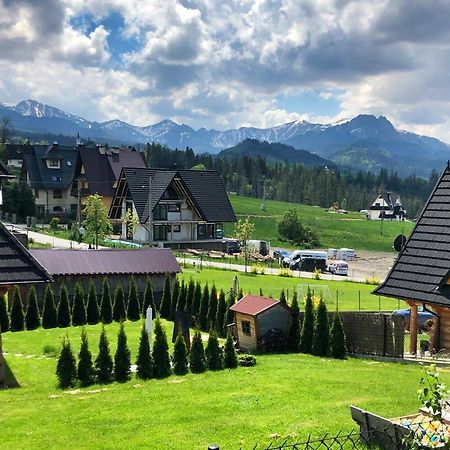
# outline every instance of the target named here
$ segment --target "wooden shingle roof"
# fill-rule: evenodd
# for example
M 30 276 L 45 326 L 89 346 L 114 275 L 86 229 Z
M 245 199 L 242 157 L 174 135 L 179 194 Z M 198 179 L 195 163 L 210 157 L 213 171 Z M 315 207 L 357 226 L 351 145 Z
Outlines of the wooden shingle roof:
M 446 285 L 450 272 L 450 165 L 448 165 L 437 183 L 424 208 L 405 246 L 398 256 L 390 272 L 384 282 L 375 290 L 374 294 L 431 304 L 450 306 L 450 285 Z
M 4 285 L 27 284 L 45 282 L 51 282 L 54 281 L 47 271 L 29 252 L 5 226 L 0 221 L 0 285 Z

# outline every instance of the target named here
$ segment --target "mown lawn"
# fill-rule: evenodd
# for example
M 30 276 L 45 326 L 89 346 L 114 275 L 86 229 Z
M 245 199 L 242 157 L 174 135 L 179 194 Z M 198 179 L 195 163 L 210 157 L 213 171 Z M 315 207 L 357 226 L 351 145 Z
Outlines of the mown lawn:
M 238 218 L 250 217 L 251 221 L 255 223 L 254 239 L 270 240 L 272 247 L 278 247 L 293 248 L 293 246 L 280 241 L 277 231 L 276 222 L 286 209 L 295 207 L 301 220 L 314 225 L 317 229 L 320 237 L 321 248 L 336 248 L 347 247 L 362 250 L 393 252 L 392 247 L 395 237 L 400 234 L 409 235 L 413 227 L 413 223 L 409 221 L 403 222 L 397 222 L 383 221 L 383 235 L 381 235 L 381 221 L 368 221 L 362 214 L 354 212 L 345 215 L 328 212 L 323 208 L 277 201 L 267 201 L 267 210 L 263 212 L 260 208 L 261 200 L 259 199 L 229 195 L 234 210 Z M 232 236 L 234 231 L 234 224 L 225 224 L 225 231 L 227 236 Z
M 416 388 L 423 371 L 422 367 L 352 359 L 341 361 L 295 354 L 258 356 L 258 363 L 256 367 L 169 378 L 144 382 L 134 379 L 124 384 L 99 385 L 70 392 L 63 392 L 57 388 L 55 375 L 56 359 L 42 357 L 42 349 L 45 344 L 58 344 L 66 330 L 40 330 L 32 332 L 8 333 L 3 334 L 7 361 L 23 386 L 19 389 L 0 391 L 1 449 L 86 448 L 132 449 L 137 448 L 182 450 L 191 449 L 206 449 L 211 442 L 219 444 L 221 449 L 253 448 L 254 443 L 270 442 L 272 436 L 303 438 L 309 433 L 320 436 L 327 432 L 350 431 L 354 426 L 349 411 L 349 405 L 354 404 L 388 417 L 414 413 L 417 409 Z M 125 323 L 133 360 L 136 355 L 140 323 Z M 89 338 L 95 355 L 100 326 L 87 326 Z M 112 324 L 107 327 L 113 352 L 119 324 Z M 69 332 L 74 348 L 78 351 L 80 328 L 70 328 Z M 443 370 L 443 380 L 450 382 L 450 371 Z
M 231 271 L 227 270 L 190 268 L 186 266 L 179 278 L 188 281 L 191 277 L 203 285 L 208 282 L 210 286 L 214 283 L 218 289 L 223 289 L 226 293 L 231 289 L 234 277 L 238 276 L 239 286 L 244 292 L 259 295 L 261 288 L 263 295 L 278 298 L 283 288 L 291 299 L 295 289 L 298 293 L 300 285 L 305 293 L 308 286 L 313 290 L 316 296 L 320 296 L 321 289 L 316 286 L 326 286 L 330 297 L 324 297 L 329 310 L 335 310 L 338 305 L 338 310 L 353 310 L 376 311 L 380 310 L 387 311 L 406 307 L 404 302 L 371 294 L 376 286 L 348 281 L 334 281 L 284 277 L 267 274 L 264 275 Z

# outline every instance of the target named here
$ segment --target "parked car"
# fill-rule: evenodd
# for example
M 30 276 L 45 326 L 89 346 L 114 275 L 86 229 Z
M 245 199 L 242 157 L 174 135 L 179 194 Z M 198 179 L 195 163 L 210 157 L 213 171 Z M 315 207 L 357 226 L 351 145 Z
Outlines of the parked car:
M 309 271 L 311 272 L 315 270 L 319 270 L 323 273 L 326 269 L 326 259 L 318 257 L 301 257 L 296 260 L 290 265 L 290 269 L 293 270 Z
M 273 258 L 277 260 L 280 265 L 282 265 L 283 259 L 289 256 L 289 251 L 285 249 L 279 248 L 280 249 L 275 249 L 273 252 Z
M 229 254 L 239 253 L 240 251 L 240 245 L 238 240 L 226 238 L 222 240 L 222 252 Z
M 333 274 L 338 275 L 347 276 L 348 274 L 348 265 L 345 261 L 337 260 L 331 263 L 328 267 L 328 271 Z

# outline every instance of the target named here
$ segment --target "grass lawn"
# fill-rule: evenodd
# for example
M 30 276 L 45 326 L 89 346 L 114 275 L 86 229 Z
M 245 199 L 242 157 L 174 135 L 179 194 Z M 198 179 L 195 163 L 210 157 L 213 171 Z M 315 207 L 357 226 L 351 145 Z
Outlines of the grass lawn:
M 361 250 L 382 251 L 393 252 L 392 247 L 395 237 L 402 233 L 409 236 L 413 226 L 413 222 L 397 222 L 383 221 L 383 235 L 381 235 L 381 221 L 369 221 L 360 213 L 351 213 L 345 215 L 328 212 L 323 208 L 277 201 L 267 201 L 267 210 L 263 212 L 260 208 L 261 200 L 259 199 L 229 195 L 234 210 L 239 219 L 250 215 L 251 221 L 255 223 L 254 239 L 270 240 L 272 247 L 282 247 L 291 248 L 293 246 L 280 241 L 276 227 L 276 221 L 287 208 L 295 208 L 298 212 L 300 219 L 313 224 L 318 230 L 322 248 L 336 248 L 347 247 Z M 225 230 L 227 237 L 234 234 L 234 224 L 225 224 Z
M 222 449 L 252 448 L 256 442 L 267 443 L 274 436 L 304 438 L 309 433 L 320 436 L 327 432 L 350 431 L 354 426 L 349 414 L 349 405 L 354 404 L 390 418 L 417 411 L 416 388 L 423 371 L 422 367 L 352 359 L 341 361 L 296 354 L 258 356 L 258 363 L 256 367 L 169 378 L 144 382 L 134 379 L 124 384 L 99 385 L 66 393 L 57 388 L 55 375 L 56 359 L 42 357 L 42 347 L 47 344 L 57 345 L 67 330 L 40 330 L 3 334 L 7 361 L 22 385 L 20 389 L 0 391 L 0 403 L 2 407 L 0 418 L 2 449 L 33 448 L 91 448 L 206 449 L 209 443 L 218 443 Z M 126 329 L 133 362 L 136 356 L 140 323 L 127 323 Z M 95 356 L 101 326 L 87 326 L 89 338 Z M 80 328 L 68 329 L 74 349 L 78 352 Z M 114 352 L 118 324 L 106 326 Z M 450 370 L 442 370 L 444 381 L 450 382 Z M 172 325 L 166 322 L 166 330 L 170 331 Z
M 266 274 L 264 275 L 213 269 L 188 268 L 183 268 L 183 273 L 178 276 L 188 282 L 190 277 L 204 285 L 207 281 L 211 286 L 214 282 L 216 287 L 228 292 L 232 286 L 234 276 L 238 275 L 239 286 L 244 292 L 259 295 L 261 288 L 263 295 L 278 298 L 282 289 L 289 290 L 289 298 L 292 298 L 293 292 L 301 284 L 306 291 L 308 284 L 313 291 L 316 286 L 328 286 L 330 298 L 325 298 L 327 306 L 330 310 L 336 309 L 336 298 L 339 303 L 339 310 L 354 310 L 375 311 L 379 310 L 388 311 L 406 307 L 404 302 L 384 297 L 380 297 L 370 294 L 376 286 L 346 281 L 338 281 L 318 280 L 299 278 L 289 278 Z

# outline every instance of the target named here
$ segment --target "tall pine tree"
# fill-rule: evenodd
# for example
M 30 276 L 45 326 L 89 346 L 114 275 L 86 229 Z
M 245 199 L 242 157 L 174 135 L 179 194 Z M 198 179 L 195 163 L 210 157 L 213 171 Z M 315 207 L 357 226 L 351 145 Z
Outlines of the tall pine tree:
M 10 323 L 9 319 L 7 302 L 5 296 L 0 296 L 0 332 L 2 333 L 6 332 L 10 330 Z
M 188 371 L 188 353 L 185 341 L 180 329 L 180 331 L 177 336 L 174 346 L 173 360 L 174 368 L 174 373 L 177 375 L 185 375 Z
M 178 279 L 176 279 L 174 285 L 172 293 L 171 303 L 170 306 L 169 318 L 170 322 L 175 320 L 175 316 L 176 306 L 177 304 L 180 291 L 180 284 Z
M 153 362 L 150 347 L 149 335 L 148 334 L 144 323 L 141 328 L 141 332 L 139 345 L 138 354 L 136 362 L 136 377 L 140 379 L 145 380 L 149 379 L 153 377 Z
M 57 313 L 58 327 L 63 328 L 71 326 L 71 317 L 69 301 L 68 292 L 63 282 L 60 287 L 59 304 L 58 302 Z
M 89 284 L 89 291 L 86 311 L 87 313 L 87 320 L 88 324 L 93 325 L 98 324 L 99 320 L 99 310 L 97 297 L 95 285 L 92 279 Z
M 156 306 L 154 299 L 153 289 L 151 277 L 147 277 L 146 281 L 146 285 L 144 295 L 142 313 L 145 319 L 148 307 L 152 307 L 153 318 L 157 313 Z
M 138 321 L 141 316 L 141 310 L 137 288 L 136 282 L 134 277 L 131 277 L 129 285 L 128 305 L 127 312 L 127 316 L 128 320 L 133 321 Z
M 126 381 L 130 378 L 131 362 L 130 355 L 130 351 L 127 344 L 127 338 L 126 336 L 123 322 L 121 322 L 119 331 L 118 336 L 117 347 L 116 352 L 114 358 L 114 374 L 116 381 L 122 382 Z
M 78 360 L 77 375 L 80 382 L 81 386 L 88 386 L 93 384 L 95 380 L 95 371 L 92 360 L 92 355 L 89 349 L 88 340 L 86 331 L 83 326 L 81 338 L 81 344 L 80 351 L 78 356 Z
M 217 305 L 217 310 L 216 314 L 215 327 L 219 336 L 223 338 L 226 337 L 226 331 L 225 320 L 227 305 L 226 306 L 225 294 L 222 288 L 219 293 L 219 297 Z
M 87 324 L 86 309 L 84 299 L 84 293 L 82 285 L 78 282 L 75 287 L 75 292 L 73 304 L 72 319 L 72 326 L 81 326 Z
M 50 284 L 48 284 L 45 291 L 45 295 L 43 312 L 42 317 L 42 325 L 44 329 L 56 328 L 58 325 L 57 316 L 57 312 L 55 304 L 54 297 L 53 289 Z
M 192 305 L 194 298 L 195 284 L 193 279 L 192 276 L 189 280 L 187 287 L 186 300 L 186 305 L 185 309 L 188 313 L 192 314 Z
M 168 320 L 170 316 L 171 298 L 172 298 L 170 280 L 170 274 L 166 272 L 165 278 L 164 287 L 159 309 L 161 318 Z
M 169 376 L 171 372 L 170 367 L 170 359 L 167 338 L 165 331 L 162 326 L 161 322 L 158 316 L 157 317 L 154 324 L 154 333 L 155 337 L 154 339 L 152 355 L 154 366 L 154 378 L 163 378 Z
M 109 342 L 106 333 L 105 327 L 102 325 L 102 331 L 100 335 L 99 344 L 99 352 L 97 357 L 95 361 L 95 371 L 98 381 L 102 383 L 110 382 L 112 377 L 113 367 L 113 362 L 110 351 Z
M 207 315 L 209 307 L 209 299 L 210 301 L 209 289 L 208 284 L 205 284 L 201 297 L 198 318 L 198 324 L 201 330 L 206 330 L 208 321 L 207 320 Z
M 36 292 L 34 286 L 31 286 L 28 293 L 28 305 L 26 314 L 25 318 L 26 330 L 34 330 L 40 327 L 41 322 Z M 1 310 L 0 315 L 1 317 Z
M 314 333 L 312 349 L 312 353 L 317 356 L 325 356 L 328 354 L 329 344 L 328 342 L 329 334 L 328 315 L 326 305 L 321 298 L 318 306 L 314 329 Z
M 314 332 L 314 327 L 315 319 L 313 301 L 312 297 L 312 293 L 309 287 L 308 288 L 305 306 L 305 310 L 301 332 L 300 343 L 300 352 L 310 354 L 312 351 L 312 347 Z
M 16 285 L 14 288 L 13 298 L 13 302 L 11 310 L 10 321 L 10 331 L 14 332 L 19 331 L 23 331 L 25 328 L 23 307 L 21 295 L 19 287 Z
M 125 321 L 126 317 L 125 304 L 124 293 L 123 288 L 120 282 L 119 283 L 116 289 L 114 298 L 113 315 L 113 320 L 117 322 Z
M 112 313 L 112 303 L 111 299 L 110 288 L 108 278 L 105 277 L 103 280 L 102 291 L 101 303 L 100 308 L 100 321 L 104 324 L 108 324 L 112 323 L 113 318 Z
M 189 355 L 189 366 L 192 373 L 202 373 L 206 371 L 207 366 L 205 352 L 203 345 L 202 338 L 200 331 L 196 330 L 193 337 L 192 342 L 191 349 Z
M 294 352 L 298 352 L 300 347 L 300 328 L 299 311 L 299 307 L 297 298 L 297 294 L 294 290 L 294 293 L 291 305 L 291 309 L 290 322 L 288 331 L 287 346 L 290 351 Z

